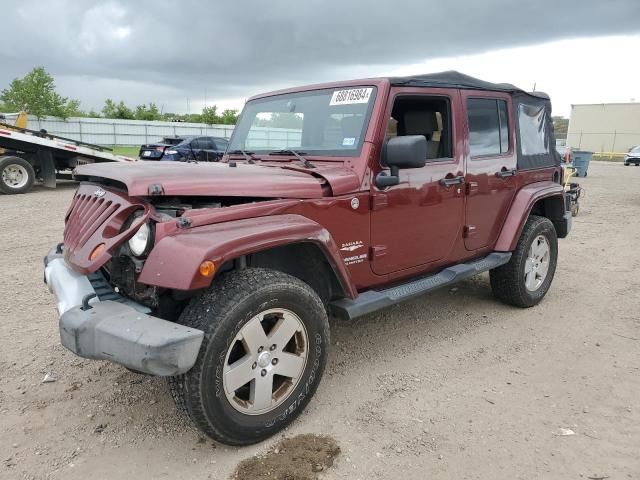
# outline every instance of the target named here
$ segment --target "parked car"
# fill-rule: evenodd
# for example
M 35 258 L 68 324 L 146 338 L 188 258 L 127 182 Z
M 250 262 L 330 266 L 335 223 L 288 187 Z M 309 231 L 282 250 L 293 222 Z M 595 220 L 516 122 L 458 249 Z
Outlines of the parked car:
M 209 136 L 182 136 L 178 137 L 164 137 L 157 143 L 140 146 L 139 157 L 143 160 L 166 161 L 187 161 L 191 160 L 206 161 L 217 161 L 222 157 L 228 146 L 228 142 L 225 138 Z
M 45 280 L 57 300 L 62 345 L 81 357 L 107 360 L 146 374 L 168 376 L 173 397 L 178 405 L 205 434 L 225 444 L 240 445 L 255 443 L 277 433 L 299 415 L 316 391 L 328 358 L 330 313 L 348 321 L 487 271 L 495 298 L 515 307 L 534 307 L 549 291 L 557 265 L 559 239 L 567 236 L 571 228 L 570 202 L 563 189 L 560 158 L 554 148 L 550 98 L 541 92 L 527 93 L 509 84 L 492 84 L 454 72 L 427 75 L 339 82 L 269 93 L 248 99 L 231 139 L 228 152 L 220 163 L 129 165 L 96 164 L 78 167 L 75 177 L 81 182 L 66 216 L 63 241 L 45 256 Z M 289 135 L 287 148 L 282 135 L 263 135 L 270 117 L 298 126 L 300 135 Z
M 633 164 L 636 166 L 640 165 L 640 145 L 632 148 L 629 151 L 625 156 L 624 165 L 627 166 L 631 164 Z

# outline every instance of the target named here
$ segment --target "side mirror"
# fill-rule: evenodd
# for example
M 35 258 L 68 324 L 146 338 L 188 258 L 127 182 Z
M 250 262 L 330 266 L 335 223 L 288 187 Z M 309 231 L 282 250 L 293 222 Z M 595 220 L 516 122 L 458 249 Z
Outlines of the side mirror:
M 427 148 L 427 142 L 425 137 L 421 135 L 411 135 L 407 136 L 400 136 L 389 139 L 384 146 L 382 154 L 382 161 L 383 165 L 390 167 L 390 175 L 382 171 L 376 178 L 376 184 L 379 188 L 383 188 L 394 185 L 399 184 L 399 169 L 412 168 L 421 168 L 426 164 Z

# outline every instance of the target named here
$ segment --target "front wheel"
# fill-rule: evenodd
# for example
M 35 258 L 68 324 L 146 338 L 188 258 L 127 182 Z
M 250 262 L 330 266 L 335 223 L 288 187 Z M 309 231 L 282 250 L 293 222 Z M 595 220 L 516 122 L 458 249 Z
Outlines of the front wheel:
M 287 426 L 306 407 L 317 387 L 326 364 L 329 341 L 329 327 L 326 311 L 321 300 L 311 287 L 294 277 L 273 270 L 250 268 L 223 274 L 207 292 L 192 301 L 181 315 L 180 323 L 204 330 L 205 335 L 196 364 L 186 374 L 170 378 L 170 387 L 178 408 L 186 412 L 196 426 L 213 439 L 231 445 L 246 445 L 264 440 Z
M 22 158 L 15 156 L 5 156 L 0 159 L 0 192 L 7 194 L 22 194 L 28 192 L 31 188 L 35 180 L 35 172 L 31 164 Z
M 558 252 L 556 231 L 550 220 L 544 217 L 531 215 L 525 225 L 515 250 L 509 262 L 504 265 L 490 271 L 490 280 L 493 293 L 496 298 L 505 303 L 523 308 L 533 306 L 540 302 L 549 289 L 556 269 Z

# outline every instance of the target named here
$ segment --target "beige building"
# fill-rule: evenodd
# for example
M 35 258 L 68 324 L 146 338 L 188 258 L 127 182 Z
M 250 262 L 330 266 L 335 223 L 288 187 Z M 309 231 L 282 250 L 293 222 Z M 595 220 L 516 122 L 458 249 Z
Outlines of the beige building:
M 613 152 L 624 153 L 634 146 L 640 145 L 640 102 L 635 103 L 583 104 L 572 105 L 570 120 L 568 128 L 567 145 L 573 148 L 597 152 Z

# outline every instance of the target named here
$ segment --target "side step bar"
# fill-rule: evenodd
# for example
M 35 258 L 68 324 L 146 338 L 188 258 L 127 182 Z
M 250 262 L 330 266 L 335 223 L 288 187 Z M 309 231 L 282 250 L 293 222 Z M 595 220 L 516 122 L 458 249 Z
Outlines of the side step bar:
M 342 299 L 331 302 L 331 309 L 333 314 L 346 320 L 354 319 L 400 302 L 414 298 L 430 291 L 456 283 L 461 280 L 506 264 L 511 259 L 511 252 L 493 252 L 487 256 L 468 263 L 459 264 L 446 268 L 438 273 L 423 277 L 382 290 L 370 290 L 362 293 L 355 299 Z

